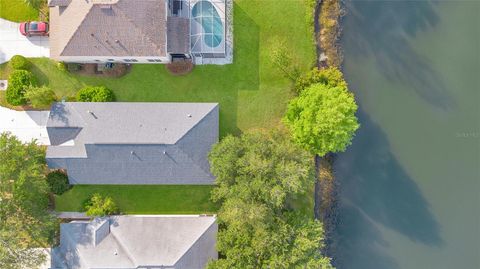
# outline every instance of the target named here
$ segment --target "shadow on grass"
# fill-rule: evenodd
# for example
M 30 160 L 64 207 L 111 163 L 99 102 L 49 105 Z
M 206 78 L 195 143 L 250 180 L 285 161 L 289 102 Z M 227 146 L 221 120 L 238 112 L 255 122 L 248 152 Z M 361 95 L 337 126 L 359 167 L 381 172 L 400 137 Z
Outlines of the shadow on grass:
M 440 235 L 440 227 L 434 216 L 430 210 L 430 206 L 415 182 L 400 165 L 391 151 L 389 143 L 385 135 L 378 126 L 371 121 L 368 115 L 360 110 L 359 118 L 362 125 L 352 145 L 347 152 L 339 155 L 335 163 L 336 177 L 341 186 L 339 217 L 339 221 L 334 242 L 334 252 L 338 268 L 371 268 L 393 269 L 398 268 L 397 263 L 383 251 L 388 245 L 383 239 L 377 225 L 382 225 L 399 233 L 413 241 L 427 245 L 441 247 L 444 243 Z

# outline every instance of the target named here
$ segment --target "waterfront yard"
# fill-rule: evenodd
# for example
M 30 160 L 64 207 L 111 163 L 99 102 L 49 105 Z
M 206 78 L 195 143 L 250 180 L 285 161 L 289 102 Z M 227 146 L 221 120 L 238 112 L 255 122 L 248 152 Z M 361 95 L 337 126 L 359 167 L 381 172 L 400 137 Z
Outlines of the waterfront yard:
M 271 62 L 271 52 L 276 43 L 282 41 L 302 72 L 311 68 L 315 61 L 315 51 L 312 30 L 307 24 L 306 13 L 307 7 L 303 1 L 285 1 L 281 3 L 275 0 L 237 0 L 234 5 L 234 64 L 222 66 L 196 66 L 191 74 L 184 76 L 171 76 L 163 65 L 134 65 L 130 73 L 120 78 L 104 78 L 73 75 L 57 68 L 56 62 L 46 58 L 31 59 L 33 72 L 41 84 L 47 85 L 53 89 L 59 99 L 74 96 L 77 90 L 86 85 L 105 85 L 114 91 L 117 101 L 136 102 L 218 102 L 220 106 L 220 135 L 235 134 L 254 128 L 271 128 L 279 125 L 291 95 L 292 84 Z M 176 186 L 75 186 L 73 189 L 56 199 L 56 210 L 61 211 L 79 210 L 84 200 L 95 191 L 112 196 L 124 213 L 199 213 L 214 212 L 217 208 L 208 201 L 210 187 Z M 11 71 L 7 63 L 0 65 L 0 79 L 6 79 Z M 295 201 L 300 208 L 312 207 L 311 196 L 304 201 Z

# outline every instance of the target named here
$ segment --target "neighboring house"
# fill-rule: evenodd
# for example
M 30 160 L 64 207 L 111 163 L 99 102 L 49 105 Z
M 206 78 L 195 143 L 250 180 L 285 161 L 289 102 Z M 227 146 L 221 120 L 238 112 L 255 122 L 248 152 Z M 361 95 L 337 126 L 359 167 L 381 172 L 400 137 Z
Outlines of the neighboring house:
M 210 172 L 207 156 L 213 144 L 218 142 L 219 130 L 219 109 L 217 103 L 130 103 L 114 102 L 110 103 L 76 102 L 59 102 L 52 106 L 47 123 L 47 130 L 51 145 L 47 149 L 46 159 L 50 169 L 66 169 L 71 184 L 214 184 L 214 178 Z
M 76 221 L 60 224 L 60 245 L 52 250 L 51 264 L 53 269 L 88 269 L 97 268 L 120 269 L 203 269 L 209 260 L 217 259 L 217 252 L 215 246 L 218 227 L 214 216 L 193 216 L 156 215 L 144 216 L 128 215 L 124 216 L 113 216 L 105 218 L 98 218 L 92 221 Z
M 66 62 L 87 63 L 102 63 L 109 62 L 132 63 L 168 63 L 177 58 L 189 58 L 194 57 L 195 63 L 203 63 L 203 58 L 215 60 L 206 63 L 217 63 L 222 64 L 231 62 L 231 54 L 231 27 L 226 27 L 226 9 L 233 6 L 230 0 L 54 0 L 49 0 L 48 4 L 50 8 L 50 55 L 53 59 Z

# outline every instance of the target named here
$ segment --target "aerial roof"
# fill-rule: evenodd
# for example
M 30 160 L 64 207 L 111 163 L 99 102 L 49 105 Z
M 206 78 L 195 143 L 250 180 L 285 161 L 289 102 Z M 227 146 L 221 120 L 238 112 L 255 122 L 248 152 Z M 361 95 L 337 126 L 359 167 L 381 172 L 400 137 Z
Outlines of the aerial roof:
M 73 269 L 94 268 L 136 268 L 140 266 L 174 266 L 179 269 L 187 268 L 192 269 L 204 267 L 206 262 L 217 257 L 215 249 L 217 226 L 215 216 L 177 215 L 152 215 L 146 216 L 127 215 L 123 216 L 114 216 L 106 218 L 99 218 L 92 221 L 79 221 L 61 224 L 60 245 L 54 252 L 53 266 L 66 266 Z
M 46 128 L 67 127 L 75 131 L 75 144 L 174 144 L 219 104 L 215 103 L 152 103 L 130 102 L 58 102 L 52 106 Z
M 51 55 L 55 58 L 63 56 L 165 56 L 167 51 L 166 44 L 167 37 L 166 26 L 167 19 L 166 0 L 93 0 L 89 1 L 81 0 L 51 0 L 49 4 L 50 8 L 50 35 Z

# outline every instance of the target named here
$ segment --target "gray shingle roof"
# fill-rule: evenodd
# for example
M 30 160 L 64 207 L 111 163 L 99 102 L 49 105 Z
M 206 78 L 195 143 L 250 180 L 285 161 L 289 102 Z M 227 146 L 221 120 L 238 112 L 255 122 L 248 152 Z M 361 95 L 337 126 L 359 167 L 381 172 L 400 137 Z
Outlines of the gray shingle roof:
M 93 221 L 81 221 L 61 224 L 60 239 L 60 245 L 54 252 L 52 264 L 60 268 L 82 269 L 87 268 L 136 268 L 140 266 L 171 266 L 176 269 L 197 269 L 204 268 L 208 260 L 217 258 L 215 247 L 217 229 L 216 218 L 212 216 L 172 216 L 166 215 L 138 216 L 130 215 L 128 216 L 114 216 L 107 218 L 97 219 Z
M 51 7 L 51 27 L 50 31 L 51 53 L 52 57 L 66 56 L 165 56 L 167 51 L 166 44 L 167 37 L 166 26 L 167 17 L 165 0 L 113 0 L 109 1 L 105 0 L 88 1 L 82 0 L 72 0 L 70 4 L 62 10 L 57 7 Z
M 47 129 L 52 145 L 47 148 L 47 162 L 50 168 L 66 168 L 71 184 L 213 184 L 214 178 L 210 173 L 207 156 L 213 144 L 218 141 L 218 103 L 99 103 L 65 102 L 53 104 L 47 124 Z

